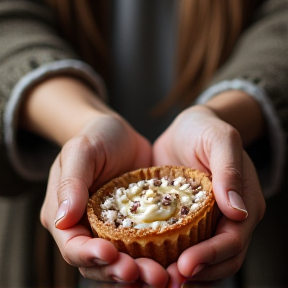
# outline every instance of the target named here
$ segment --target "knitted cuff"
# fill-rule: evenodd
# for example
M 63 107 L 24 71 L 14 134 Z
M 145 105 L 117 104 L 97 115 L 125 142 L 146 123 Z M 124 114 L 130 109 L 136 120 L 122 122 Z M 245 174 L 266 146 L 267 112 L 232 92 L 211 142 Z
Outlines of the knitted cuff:
M 255 99 L 261 107 L 265 118 L 266 119 L 269 137 L 267 138 L 270 140 L 269 144 L 271 155 L 271 162 L 263 167 L 257 167 L 257 170 L 263 193 L 266 198 L 275 194 L 281 183 L 283 176 L 286 154 L 285 136 L 281 128 L 280 121 L 275 110 L 273 108 L 271 101 L 267 95 L 265 90 L 248 81 L 240 79 L 236 79 L 229 81 L 222 81 L 212 86 L 203 92 L 196 101 L 196 104 L 203 104 L 220 93 L 229 90 L 240 90 L 245 92 Z
M 25 138 L 25 141 L 18 141 L 18 133 L 19 111 L 25 97 L 27 91 L 41 81 L 54 75 L 63 74 L 74 76 L 87 82 L 92 88 L 96 90 L 98 95 L 105 101 L 107 97 L 105 87 L 99 75 L 87 64 L 78 60 L 61 60 L 45 64 L 30 72 L 20 79 L 11 92 L 11 96 L 8 101 L 4 113 L 4 141 L 7 147 L 8 155 L 13 166 L 18 173 L 27 180 L 36 181 L 46 180 L 50 167 L 56 156 L 59 152 L 59 148 L 55 144 L 45 140 L 35 135 L 31 135 L 27 132 L 21 139 Z

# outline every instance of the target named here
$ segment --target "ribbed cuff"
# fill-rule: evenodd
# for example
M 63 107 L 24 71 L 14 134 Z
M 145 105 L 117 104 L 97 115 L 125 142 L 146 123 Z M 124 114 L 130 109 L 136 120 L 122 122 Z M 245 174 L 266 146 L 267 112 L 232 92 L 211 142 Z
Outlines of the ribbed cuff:
M 101 78 L 90 66 L 83 62 L 78 60 L 69 59 L 67 60 L 60 60 L 43 65 L 36 69 L 26 74 L 14 87 L 11 93 L 11 97 L 7 103 L 4 113 L 4 140 L 7 147 L 8 155 L 14 168 L 24 179 L 32 181 L 39 181 L 47 179 L 50 168 L 60 148 L 56 146 L 52 143 L 36 136 L 32 137 L 27 132 L 28 143 L 20 144 L 17 139 L 18 130 L 19 112 L 27 91 L 38 83 L 54 75 L 63 74 L 74 76 L 87 82 L 92 88 L 96 90 L 98 95 L 104 100 L 107 98 L 105 86 Z
M 240 90 L 245 92 L 255 99 L 261 107 L 265 117 L 269 134 L 271 153 L 271 164 L 266 166 L 269 168 L 264 168 L 258 167 L 258 174 L 264 196 L 267 198 L 275 194 L 280 187 L 283 176 L 286 154 L 285 136 L 281 128 L 279 119 L 267 94 L 264 90 L 250 82 L 240 79 L 236 79 L 229 81 L 224 81 L 212 86 L 203 92 L 196 101 L 196 104 L 203 104 L 220 93 L 230 90 Z

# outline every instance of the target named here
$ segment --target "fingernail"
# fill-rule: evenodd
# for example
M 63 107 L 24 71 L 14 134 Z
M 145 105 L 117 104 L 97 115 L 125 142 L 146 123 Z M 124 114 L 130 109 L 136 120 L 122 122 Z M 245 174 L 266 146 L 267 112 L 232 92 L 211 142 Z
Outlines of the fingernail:
M 62 202 L 61 203 L 56 214 L 56 215 L 55 219 L 54 224 L 57 229 L 57 225 L 60 220 L 67 214 L 69 206 L 69 200 L 67 199 Z
M 117 276 L 112 275 L 110 278 L 114 281 L 117 282 L 125 282 L 125 281 Z
M 95 264 L 101 266 L 109 264 L 109 263 L 97 258 L 96 257 L 93 261 Z
M 111 278 L 111 279 L 116 282 L 123 283 L 135 283 L 135 281 L 126 281 L 118 277 L 118 276 L 113 275 L 109 277 Z
M 202 264 L 204 263 L 200 264 L 199 264 L 195 267 L 191 276 L 192 277 L 202 270 L 203 268 L 207 266 L 207 264 Z
M 243 201 L 241 197 L 237 192 L 233 191 L 229 191 L 228 194 L 229 200 L 232 207 L 236 209 L 244 212 L 245 214 L 246 212 L 246 217 L 244 218 L 247 218 L 248 214 L 247 210 Z

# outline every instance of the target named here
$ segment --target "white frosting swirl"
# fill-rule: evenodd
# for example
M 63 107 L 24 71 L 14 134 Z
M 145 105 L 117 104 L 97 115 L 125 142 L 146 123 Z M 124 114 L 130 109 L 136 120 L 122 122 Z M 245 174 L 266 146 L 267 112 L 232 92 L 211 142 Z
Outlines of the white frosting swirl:
M 103 209 L 102 216 L 106 222 L 114 222 L 126 227 L 133 227 L 137 229 L 148 228 L 157 229 L 155 228 L 166 226 L 171 219 L 175 222 L 190 211 L 194 211 L 198 209 L 199 203 L 205 199 L 206 195 L 206 191 L 201 191 L 201 187 L 199 186 L 195 189 L 192 188 L 188 180 L 182 177 L 179 177 L 173 180 L 165 178 L 159 180 L 157 179 L 142 180 L 136 183 L 131 183 L 127 189 L 123 188 L 115 188 L 115 194 L 111 197 L 107 197 L 101 207 Z M 115 213 L 107 212 L 111 210 L 118 213 L 118 217 L 115 221 Z M 109 214 L 112 217 L 109 219 Z

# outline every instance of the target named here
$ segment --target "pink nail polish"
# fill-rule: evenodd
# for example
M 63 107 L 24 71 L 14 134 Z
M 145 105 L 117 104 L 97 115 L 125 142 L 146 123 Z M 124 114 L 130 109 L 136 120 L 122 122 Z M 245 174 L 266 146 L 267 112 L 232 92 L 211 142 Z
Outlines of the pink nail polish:
M 56 215 L 55 219 L 54 224 L 57 229 L 57 225 L 61 219 L 63 219 L 67 213 L 69 208 L 69 199 L 67 199 L 63 201 L 60 205 L 56 214 Z

